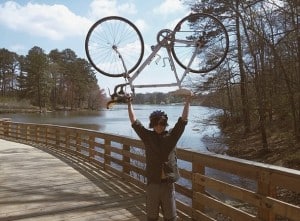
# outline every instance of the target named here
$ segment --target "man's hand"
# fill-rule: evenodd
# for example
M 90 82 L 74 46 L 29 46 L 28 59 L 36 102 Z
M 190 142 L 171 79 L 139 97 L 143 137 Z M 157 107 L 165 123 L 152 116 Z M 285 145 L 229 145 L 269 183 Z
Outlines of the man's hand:
M 125 98 L 127 102 L 127 103 L 131 103 L 133 100 L 133 96 L 130 94 L 126 94 Z
M 179 89 L 173 92 L 170 92 L 171 95 L 176 96 L 182 97 L 185 98 L 185 102 L 182 114 L 182 120 L 184 120 L 184 121 L 188 119 L 189 109 L 190 104 L 191 100 L 194 95 L 194 94 L 191 90 L 187 89 L 186 89 L 180 88 L 182 89 Z

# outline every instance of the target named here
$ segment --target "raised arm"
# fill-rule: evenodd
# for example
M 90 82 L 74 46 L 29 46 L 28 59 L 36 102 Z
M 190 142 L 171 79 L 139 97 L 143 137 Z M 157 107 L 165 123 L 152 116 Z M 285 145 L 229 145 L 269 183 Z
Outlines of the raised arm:
M 194 94 L 193 93 L 193 92 L 187 89 L 180 89 L 175 92 L 175 93 L 180 96 L 185 97 L 185 103 L 183 109 L 181 118 L 185 121 L 188 120 L 189 110 L 191 100 Z
M 132 124 L 136 121 L 136 117 L 134 112 L 132 104 L 132 100 L 130 99 L 128 99 L 128 113 L 131 124 Z
M 189 95 L 191 96 L 187 96 L 185 99 L 185 102 L 182 113 L 182 120 L 186 121 L 187 119 L 188 121 L 189 109 L 192 95 Z

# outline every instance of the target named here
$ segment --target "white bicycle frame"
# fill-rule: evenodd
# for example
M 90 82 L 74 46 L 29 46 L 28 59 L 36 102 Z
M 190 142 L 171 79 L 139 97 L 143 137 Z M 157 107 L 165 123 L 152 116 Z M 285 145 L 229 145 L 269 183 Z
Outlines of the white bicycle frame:
M 124 84 L 117 85 L 115 88 L 115 93 L 117 88 L 122 87 L 129 85 L 133 94 L 135 88 L 143 88 L 166 87 L 172 87 L 176 86 L 180 88 L 182 87 L 182 83 L 185 78 L 189 72 L 189 68 L 196 56 L 200 49 L 202 45 L 200 40 L 196 41 L 184 40 L 175 39 L 174 36 L 173 31 L 166 29 L 162 29 L 158 34 L 158 39 L 160 35 L 165 38 L 162 41 L 157 43 L 155 46 L 152 46 L 152 52 L 147 58 L 133 74 L 132 76 L 125 74 L 125 78 L 128 82 Z M 134 80 L 138 77 L 145 67 L 151 63 L 158 52 L 162 47 L 166 47 L 168 57 L 170 65 L 176 79 L 176 82 L 171 83 L 159 84 L 134 84 Z M 173 56 L 171 52 L 171 47 L 173 42 L 178 42 L 183 43 L 187 45 L 196 45 L 195 50 L 188 64 L 186 69 L 185 69 L 180 79 L 178 76 Z M 126 74 L 127 69 L 124 61 L 121 54 L 118 52 L 117 48 L 113 48 L 119 56 L 122 61 L 123 66 Z M 167 36 L 162 36 L 163 32 L 168 32 Z

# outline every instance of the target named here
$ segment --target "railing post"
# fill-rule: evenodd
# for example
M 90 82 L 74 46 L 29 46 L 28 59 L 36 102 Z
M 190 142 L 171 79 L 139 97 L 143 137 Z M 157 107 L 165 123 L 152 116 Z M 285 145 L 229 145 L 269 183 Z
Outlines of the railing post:
M 21 125 L 19 124 L 17 124 L 16 129 L 16 139 L 19 140 L 20 138 L 20 133 L 21 129 L 20 131 Z
M 22 141 L 26 140 L 26 125 L 21 125 L 20 129 L 21 127 L 21 131 L 20 136 Z
M 275 190 L 271 188 L 270 175 L 271 174 L 265 171 L 260 171 L 258 179 L 257 187 L 258 189 L 258 194 L 262 195 L 266 197 L 273 197 L 275 194 Z M 269 209 L 268 210 L 269 205 L 261 205 L 258 209 L 258 217 L 260 220 L 267 221 L 271 221 L 275 220 L 275 216 L 271 213 Z
M 59 148 L 60 142 L 60 137 L 59 130 L 57 127 L 55 130 L 55 139 L 56 137 L 55 141 L 56 140 L 55 144 L 55 148 Z
M 130 157 L 126 156 L 127 155 L 125 154 L 130 152 L 130 146 L 125 144 L 123 144 L 123 173 L 128 174 L 130 173 L 130 170 L 128 166 L 126 165 L 129 164 L 130 164 Z
M 5 137 L 9 137 L 9 122 L 5 121 L 3 122 L 4 130 L 4 134 L 3 132 L 4 136 Z
M 34 140 L 33 138 L 34 134 L 33 136 L 34 130 L 33 132 L 34 127 L 35 126 L 31 125 L 29 127 L 29 141 L 31 144 Z
M 196 173 L 200 173 L 201 175 L 205 175 L 205 166 L 202 164 L 198 162 L 194 159 L 193 158 L 192 165 L 192 173 L 193 171 L 192 186 L 193 195 L 192 202 L 192 206 L 193 210 L 198 210 L 202 212 L 205 212 L 205 207 L 203 203 L 201 203 L 197 202 L 195 198 L 196 198 L 195 195 L 196 192 L 205 193 L 205 187 L 200 185 L 195 182 L 195 175 Z M 193 216 L 194 218 L 194 215 Z
M 47 130 L 47 126 L 43 126 L 42 128 L 42 132 L 43 134 L 42 135 L 43 145 L 47 144 L 46 143 Z
M 31 137 L 30 132 L 31 128 L 30 130 L 30 125 L 27 125 L 26 128 L 26 142 L 29 143 L 30 141 L 30 135 Z
M 81 137 L 79 133 L 77 131 L 76 134 L 76 152 L 80 152 L 81 151 L 79 147 L 81 143 Z
M 110 165 L 111 161 L 110 158 L 111 152 L 110 148 L 111 144 L 111 141 L 107 139 L 105 139 L 105 141 L 104 148 L 105 146 L 104 153 L 104 171 L 106 166 L 106 165 Z
M 45 134 L 45 143 L 47 147 L 48 145 L 48 128 L 46 125 Z
M 90 135 L 89 138 L 89 162 L 90 162 L 94 159 L 95 155 L 95 149 L 94 151 L 95 145 L 95 141 L 94 143 L 95 137 L 94 135 Z
M 38 143 L 39 141 L 38 136 L 39 138 L 39 126 L 35 125 L 35 142 Z
M 65 136 L 66 136 L 65 139 L 65 146 L 66 150 L 69 150 L 70 148 L 70 134 L 69 130 L 67 130 Z
M 29 126 L 30 125 L 26 125 L 25 129 L 26 127 L 25 131 L 26 137 L 25 139 L 27 143 L 28 142 L 29 132 L 29 128 L 28 130 Z

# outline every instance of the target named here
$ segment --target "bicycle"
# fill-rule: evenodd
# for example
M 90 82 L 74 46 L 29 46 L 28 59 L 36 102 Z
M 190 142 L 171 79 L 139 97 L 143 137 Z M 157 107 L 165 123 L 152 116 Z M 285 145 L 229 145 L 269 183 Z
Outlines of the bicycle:
M 137 27 L 132 22 L 125 18 L 117 16 L 111 16 L 100 19 L 91 26 L 87 34 L 85 41 L 85 50 L 88 59 L 93 68 L 103 75 L 110 77 L 122 77 L 126 80 L 124 84 L 120 84 L 115 86 L 113 94 L 110 94 L 111 100 L 107 107 L 113 103 L 122 103 L 127 102 L 128 94 L 125 88 L 130 87 L 132 93 L 130 97 L 135 95 L 135 88 L 160 87 L 175 87 L 182 88 L 182 83 L 188 73 L 207 73 L 218 67 L 224 60 L 228 52 L 229 46 L 229 37 L 225 27 L 219 19 L 212 15 L 204 13 L 196 13 L 187 16 L 180 20 L 173 30 L 167 29 L 163 29 L 159 31 L 156 38 L 157 44 L 151 47 L 152 51 L 148 57 L 142 62 L 144 54 L 144 41 L 142 35 Z M 158 56 L 158 52 L 161 48 L 165 48 L 171 69 L 174 73 L 176 82 L 164 84 L 134 84 L 134 81 L 148 64 L 149 64 Z M 176 69 L 174 61 L 185 70 L 180 79 Z

